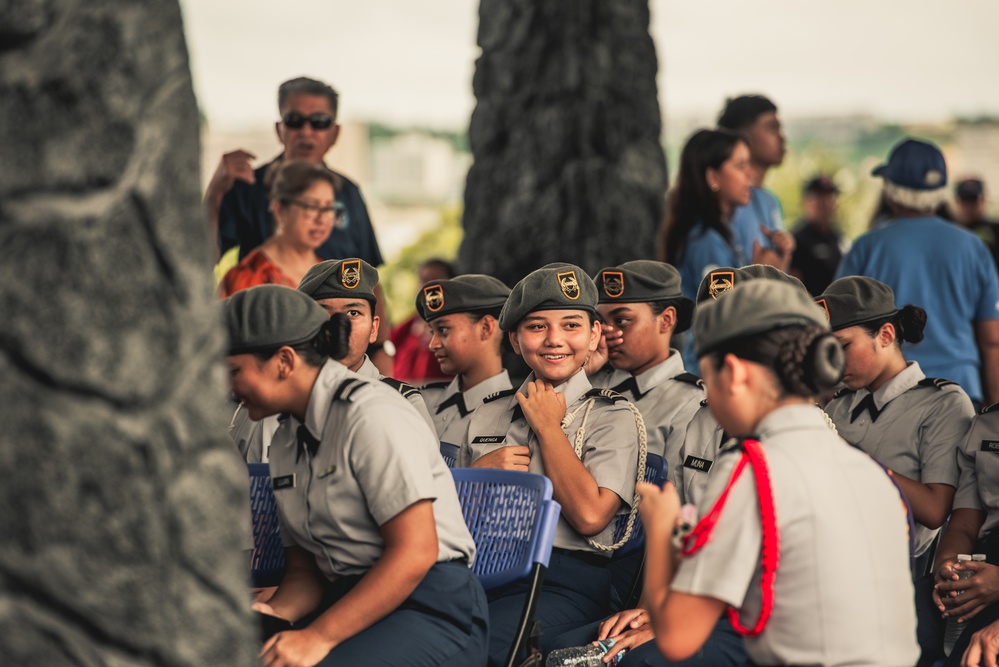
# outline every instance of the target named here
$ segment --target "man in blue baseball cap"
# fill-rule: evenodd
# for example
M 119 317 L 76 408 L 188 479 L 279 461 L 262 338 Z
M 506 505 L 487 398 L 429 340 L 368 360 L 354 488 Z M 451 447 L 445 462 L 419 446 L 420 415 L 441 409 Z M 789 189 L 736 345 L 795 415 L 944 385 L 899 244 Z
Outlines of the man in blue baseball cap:
M 986 246 L 973 234 L 935 216 L 933 211 L 947 196 L 947 166 L 940 148 L 929 142 L 908 137 L 894 146 L 886 163 L 875 168 L 871 174 L 884 179 L 884 193 L 893 217 L 886 225 L 860 236 L 838 268 L 836 277 L 862 275 L 874 278 L 891 286 L 899 303 L 911 303 L 923 307 L 929 315 L 924 341 L 911 349 L 907 357 L 918 362 L 928 376 L 950 379 L 960 384 L 978 405 L 999 401 L 999 275 Z

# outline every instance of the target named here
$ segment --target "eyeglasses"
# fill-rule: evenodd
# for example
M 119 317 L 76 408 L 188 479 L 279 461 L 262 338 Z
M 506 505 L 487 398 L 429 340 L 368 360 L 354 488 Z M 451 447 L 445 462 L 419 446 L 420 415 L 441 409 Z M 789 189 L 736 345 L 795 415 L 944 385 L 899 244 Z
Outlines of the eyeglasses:
M 336 220 L 342 219 L 345 207 L 341 202 L 337 202 L 332 206 L 322 206 L 301 200 L 297 199 L 290 199 L 285 202 L 290 203 L 299 207 L 304 211 L 320 218 L 332 217 Z
M 325 130 L 330 128 L 333 124 L 333 119 L 331 115 L 324 113 L 314 113 L 308 116 L 302 114 L 297 112 L 290 112 L 282 117 L 282 122 L 288 129 L 302 129 L 307 122 L 315 130 Z

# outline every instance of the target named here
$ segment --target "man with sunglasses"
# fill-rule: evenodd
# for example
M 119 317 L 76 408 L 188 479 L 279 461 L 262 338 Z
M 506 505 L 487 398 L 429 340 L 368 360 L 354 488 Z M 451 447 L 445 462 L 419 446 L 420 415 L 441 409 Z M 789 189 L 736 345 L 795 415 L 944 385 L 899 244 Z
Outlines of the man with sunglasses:
M 256 157 L 243 149 L 224 154 L 206 191 L 205 204 L 210 224 L 217 238 L 218 257 L 231 253 L 230 263 L 234 264 L 269 237 L 273 231 L 273 221 L 270 213 L 265 175 L 271 165 L 283 159 L 299 159 L 322 164 L 326 154 L 336 142 L 340 128 L 336 123 L 338 95 L 333 88 L 317 80 L 301 77 L 281 83 L 278 93 L 278 105 L 281 118 L 274 126 L 285 151 L 272 161 L 254 170 L 250 162 Z M 358 257 L 377 267 L 384 262 L 364 202 L 357 185 L 339 173 L 342 184 L 336 200 L 337 211 L 333 232 L 317 252 L 324 260 Z

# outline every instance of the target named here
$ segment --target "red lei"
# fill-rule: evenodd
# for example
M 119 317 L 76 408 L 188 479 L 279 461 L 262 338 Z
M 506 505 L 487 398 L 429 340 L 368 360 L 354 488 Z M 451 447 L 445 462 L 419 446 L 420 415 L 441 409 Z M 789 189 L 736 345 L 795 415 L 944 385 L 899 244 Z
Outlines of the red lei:
M 761 556 L 762 572 L 761 586 L 762 606 L 759 619 L 751 629 L 741 624 L 737 610 L 729 606 L 728 612 L 729 618 L 737 633 L 748 636 L 757 636 L 764 630 L 773 610 L 776 572 L 779 564 L 780 540 L 772 486 L 766 457 L 762 445 L 756 440 L 747 439 L 742 441 L 742 456 L 735 468 L 725 488 L 710 510 L 684 539 L 681 553 L 685 556 L 693 555 L 709 541 L 726 503 L 731 489 L 747 465 L 751 464 L 757 489 L 762 530 Z

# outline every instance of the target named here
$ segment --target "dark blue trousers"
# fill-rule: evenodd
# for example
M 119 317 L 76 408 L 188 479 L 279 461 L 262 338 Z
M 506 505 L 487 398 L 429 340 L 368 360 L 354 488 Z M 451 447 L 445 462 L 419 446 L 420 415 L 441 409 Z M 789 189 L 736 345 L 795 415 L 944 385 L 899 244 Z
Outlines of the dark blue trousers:
M 692 657 L 676 663 L 666 660 L 658 650 L 653 640 L 628 651 L 619 663 L 619 667 L 743 667 L 751 664 L 745 650 L 742 637 L 735 631 L 728 620 L 727 615 L 723 615 L 702 648 Z M 596 639 L 600 623 L 599 621 L 563 634 L 552 640 L 552 649 L 587 645 Z
M 361 665 L 368 667 L 435 667 L 446 664 L 476 667 L 485 664 L 488 638 L 488 609 L 484 591 L 470 569 L 461 563 L 436 563 L 413 593 L 398 609 L 369 628 L 336 647 L 317 665 L 322 667 Z M 327 607 L 344 596 L 360 580 L 358 576 L 341 578 L 331 584 Z
M 611 578 L 606 565 L 597 565 L 584 562 L 563 552 L 557 551 L 552 553 L 539 600 L 535 617 L 541 624 L 542 634 L 540 642 L 541 650 L 545 653 L 551 650 L 550 641 L 563 633 L 606 617 L 611 611 Z M 527 593 L 527 585 L 519 583 L 497 589 L 489 594 L 490 637 L 489 642 L 489 666 L 494 667 L 505 664 L 523 608 Z

